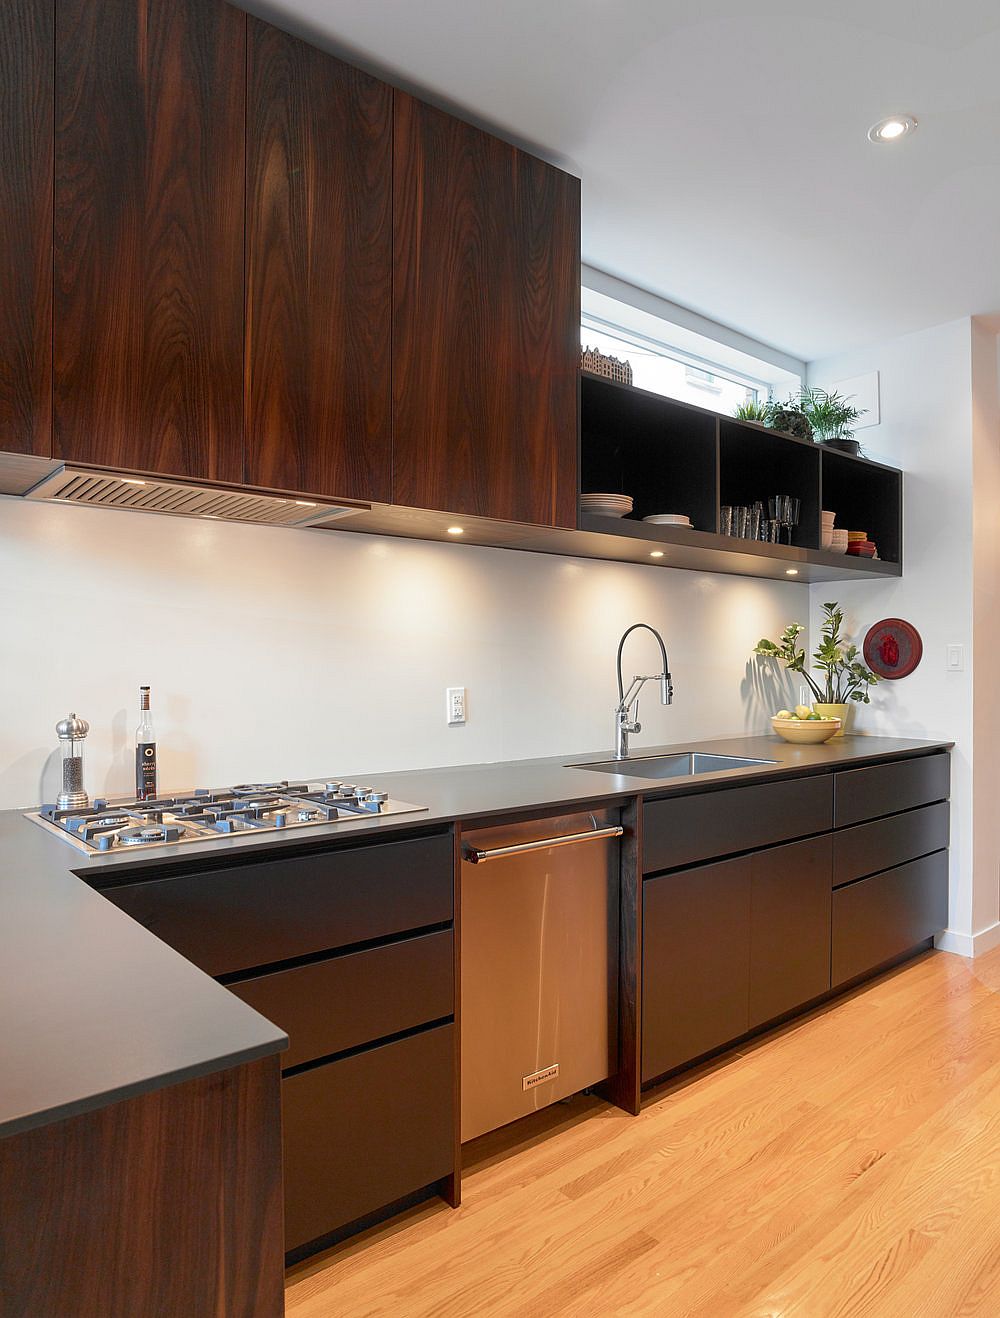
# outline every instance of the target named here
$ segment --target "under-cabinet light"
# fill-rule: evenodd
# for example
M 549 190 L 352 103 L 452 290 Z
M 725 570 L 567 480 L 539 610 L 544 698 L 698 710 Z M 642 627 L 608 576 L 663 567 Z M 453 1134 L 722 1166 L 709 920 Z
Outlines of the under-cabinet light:
M 294 501 L 297 506 L 310 507 L 315 507 L 317 506 L 314 502 L 302 500 L 296 500 Z
M 123 481 L 121 482 L 141 486 L 147 484 L 145 480 L 130 478 L 119 478 Z
M 664 551 L 655 551 L 650 551 L 650 557 L 656 559 L 664 557 Z
M 454 536 L 459 536 L 464 534 L 464 528 L 459 526 L 452 526 L 447 528 L 447 534 Z
M 793 576 L 798 576 L 798 569 L 791 568 L 786 570 L 786 575 Z

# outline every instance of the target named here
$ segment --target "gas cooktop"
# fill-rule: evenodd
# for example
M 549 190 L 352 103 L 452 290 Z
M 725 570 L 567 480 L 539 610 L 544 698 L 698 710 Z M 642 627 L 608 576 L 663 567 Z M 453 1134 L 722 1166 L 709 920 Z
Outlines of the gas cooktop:
M 325 824 L 339 824 L 380 815 L 421 812 L 427 808 L 396 800 L 381 791 L 335 780 L 324 782 L 277 782 L 241 785 L 224 789 L 197 789 L 190 793 L 146 799 L 96 799 L 88 809 L 62 809 L 46 804 L 27 816 L 88 855 L 98 855 L 191 842 L 207 842 L 238 833 L 285 831 Z

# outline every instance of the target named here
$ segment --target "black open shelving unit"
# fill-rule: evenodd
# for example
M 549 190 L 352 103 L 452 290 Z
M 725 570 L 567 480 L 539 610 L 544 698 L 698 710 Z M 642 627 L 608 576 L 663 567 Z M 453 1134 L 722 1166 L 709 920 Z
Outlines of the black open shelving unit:
M 622 520 L 581 512 L 579 529 L 634 542 L 637 556 L 654 553 L 664 565 L 769 577 L 796 576 L 803 581 L 894 577 L 902 575 L 902 472 L 890 467 L 582 371 L 580 465 L 582 492 L 621 492 L 634 497 L 633 513 Z M 782 493 L 801 500 L 801 515 L 789 547 L 720 535 L 720 506 L 748 504 Z M 866 531 L 878 547 L 879 559 L 871 560 L 833 554 L 820 548 L 822 508 L 837 512 L 837 527 Z M 641 519 L 654 513 L 683 513 L 691 518 L 694 530 L 651 525 Z

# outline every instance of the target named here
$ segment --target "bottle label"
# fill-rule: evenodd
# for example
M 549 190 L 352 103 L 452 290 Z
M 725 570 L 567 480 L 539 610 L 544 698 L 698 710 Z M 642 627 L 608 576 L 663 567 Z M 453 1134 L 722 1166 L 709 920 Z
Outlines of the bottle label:
M 136 796 L 140 801 L 155 796 L 157 788 L 156 742 L 138 743 L 136 749 Z

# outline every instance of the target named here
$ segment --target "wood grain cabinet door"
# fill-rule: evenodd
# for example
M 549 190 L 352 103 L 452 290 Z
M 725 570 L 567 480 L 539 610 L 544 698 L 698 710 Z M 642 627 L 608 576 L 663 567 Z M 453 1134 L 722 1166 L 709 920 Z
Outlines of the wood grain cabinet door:
M 388 502 L 391 458 L 389 363 L 391 281 L 392 91 L 386 84 L 259 20 L 249 19 L 247 126 L 247 259 L 246 388 L 247 482 L 253 485 L 337 497 Z
M 543 525 L 575 527 L 577 494 L 579 319 L 579 180 L 410 96 L 395 93 L 393 239 L 393 503 Z
M 243 477 L 243 387 L 246 15 L 220 0 L 60 0 L 56 7 L 54 327 L 54 457 L 114 467 L 238 483 Z
M 51 253 L 53 120 L 52 116 L 54 0 L 5 0 L 0 7 L 0 273 L 0 450 L 48 457 L 51 450 Z

